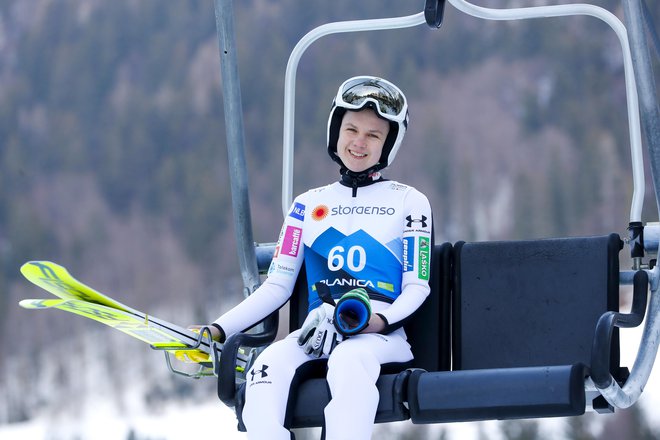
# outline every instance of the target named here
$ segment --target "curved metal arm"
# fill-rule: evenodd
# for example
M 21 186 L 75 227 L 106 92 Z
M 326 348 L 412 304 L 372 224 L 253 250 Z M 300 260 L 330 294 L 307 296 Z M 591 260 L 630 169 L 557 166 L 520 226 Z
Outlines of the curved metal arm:
M 611 356 L 612 336 L 615 327 L 622 328 L 630 328 L 639 326 L 643 321 L 647 305 L 648 287 L 648 274 L 643 271 L 637 271 L 633 278 L 634 293 L 633 294 L 633 301 L 630 313 L 607 312 L 601 316 L 597 322 L 591 357 L 591 378 L 597 388 L 601 389 L 606 388 L 615 381 L 611 374 Z
M 494 20 L 507 20 L 582 15 L 593 16 L 607 23 L 615 32 L 619 39 L 623 53 L 629 127 L 633 173 L 633 193 L 630 216 L 630 222 L 641 221 L 641 217 L 645 187 L 638 97 L 631 53 L 625 26 L 615 15 L 600 7 L 588 4 L 573 4 L 533 7 L 504 9 L 495 9 L 482 7 L 474 5 L 465 0 L 447 0 L 455 7 L 461 11 L 478 18 Z
M 194 379 L 198 379 L 200 378 L 214 375 L 212 368 L 201 364 L 198 366 L 197 371 L 191 373 L 174 367 L 171 360 L 171 355 L 170 351 L 180 350 L 194 350 L 198 348 L 203 344 L 207 347 L 212 346 L 212 336 L 210 328 L 207 326 L 203 326 L 200 330 L 195 344 L 188 345 L 183 349 L 179 346 L 171 345 L 151 345 L 151 348 L 155 350 L 164 350 L 164 354 L 167 366 L 170 372 L 175 374 Z
M 424 11 L 414 15 L 392 18 L 365 20 L 347 21 L 330 23 L 317 27 L 305 35 L 294 48 L 288 60 L 285 77 L 284 104 L 283 155 L 282 194 L 282 204 L 283 216 L 287 213 L 292 202 L 293 180 L 293 157 L 294 147 L 293 142 L 295 119 L 295 83 L 298 64 L 304 52 L 313 42 L 324 36 L 337 33 L 377 30 L 396 29 L 416 26 L 425 23 Z
M 622 388 L 611 376 L 605 387 L 595 384 L 598 390 L 610 404 L 618 408 L 627 408 L 633 405 L 639 398 L 647 382 L 652 370 L 660 341 L 660 298 L 657 290 L 652 290 L 650 303 L 646 315 L 646 321 L 639 349 L 630 375 Z M 657 279 L 659 275 L 657 266 L 650 273 L 652 286 L 657 286 Z
M 223 403 L 230 407 L 235 407 L 236 387 L 236 372 L 235 367 L 239 347 L 243 346 L 252 347 L 260 347 L 270 344 L 275 338 L 277 334 L 279 320 L 278 315 L 280 310 L 276 310 L 263 321 L 264 331 L 255 334 L 239 333 L 231 335 L 226 341 L 223 346 L 221 355 L 215 366 L 218 378 L 217 389 L 218 396 Z

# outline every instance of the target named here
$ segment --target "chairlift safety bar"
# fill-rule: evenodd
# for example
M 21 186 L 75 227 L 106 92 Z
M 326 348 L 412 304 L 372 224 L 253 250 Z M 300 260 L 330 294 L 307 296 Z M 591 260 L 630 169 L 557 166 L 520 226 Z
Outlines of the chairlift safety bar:
M 650 376 L 658 350 L 658 344 L 660 340 L 660 297 L 657 291 L 657 281 L 660 274 L 658 266 L 648 271 L 652 290 L 644 323 L 644 328 L 635 360 L 629 376 L 622 388 L 612 377 L 610 384 L 605 388 L 596 388 L 606 400 L 616 408 L 627 408 L 633 405 L 639 399 Z
M 615 31 L 622 47 L 626 90 L 633 180 L 633 191 L 630 214 L 630 222 L 640 222 L 641 218 L 645 187 L 639 108 L 632 58 L 625 26 L 615 15 L 600 7 L 588 4 L 573 4 L 505 9 L 486 8 L 474 5 L 465 0 L 447 0 L 457 9 L 474 17 L 492 20 L 511 20 L 581 15 L 593 16 L 605 22 Z M 413 15 L 394 18 L 349 21 L 329 23 L 318 27 L 306 34 L 294 48 L 288 60 L 285 77 L 284 104 L 282 197 L 283 216 L 287 213 L 292 202 L 293 184 L 293 165 L 295 113 L 295 83 L 298 64 L 303 54 L 311 44 L 322 37 L 330 34 L 376 30 L 397 29 L 416 26 L 425 23 L 424 12 Z

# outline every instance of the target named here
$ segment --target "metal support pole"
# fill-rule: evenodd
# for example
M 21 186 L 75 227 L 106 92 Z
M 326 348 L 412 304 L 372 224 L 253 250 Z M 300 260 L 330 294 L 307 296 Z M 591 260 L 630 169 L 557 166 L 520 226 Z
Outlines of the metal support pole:
M 660 113 L 658 109 L 656 90 L 649 50 L 645 31 L 643 6 L 640 0 L 623 0 L 624 14 L 630 44 L 639 99 L 641 118 L 642 124 L 648 145 L 650 165 L 657 205 L 660 211 Z
M 243 124 L 240 85 L 236 52 L 235 37 L 233 18 L 233 5 L 232 0 L 214 0 L 215 8 L 217 35 L 219 48 L 225 119 L 225 123 L 234 223 L 236 234 L 239 262 L 241 270 L 246 296 L 252 293 L 260 284 L 253 238 L 248 191 L 248 182 L 247 169 L 244 153 L 244 128 Z

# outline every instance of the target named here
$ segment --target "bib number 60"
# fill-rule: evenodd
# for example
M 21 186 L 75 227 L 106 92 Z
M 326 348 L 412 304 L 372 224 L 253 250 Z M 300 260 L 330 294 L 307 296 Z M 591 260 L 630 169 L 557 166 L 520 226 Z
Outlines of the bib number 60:
M 366 265 L 366 252 L 363 247 L 355 245 L 357 246 L 352 246 L 346 251 L 343 246 L 336 246 L 331 249 L 328 256 L 328 268 L 332 271 L 337 271 L 342 269 L 346 265 L 347 268 L 354 272 L 360 272 Z

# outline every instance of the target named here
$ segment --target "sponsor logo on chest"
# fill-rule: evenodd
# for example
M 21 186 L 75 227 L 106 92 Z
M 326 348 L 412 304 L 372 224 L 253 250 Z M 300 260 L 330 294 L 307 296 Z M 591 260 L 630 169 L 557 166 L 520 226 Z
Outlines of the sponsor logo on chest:
M 336 206 L 331 207 L 321 204 L 313 208 L 311 216 L 314 221 L 322 221 L 329 217 L 357 215 L 382 216 L 392 216 L 396 214 L 396 208 L 389 206 L 345 206 L 340 204 Z

